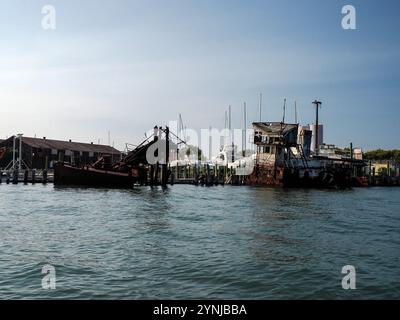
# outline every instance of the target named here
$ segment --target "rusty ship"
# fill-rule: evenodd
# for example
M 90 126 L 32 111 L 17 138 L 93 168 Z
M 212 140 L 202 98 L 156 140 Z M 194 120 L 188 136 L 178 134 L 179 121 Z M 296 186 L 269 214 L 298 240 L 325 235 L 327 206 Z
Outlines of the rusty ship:
M 310 149 L 312 140 L 312 131 L 307 129 L 302 128 L 297 124 L 289 124 L 281 122 L 259 122 L 253 123 L 254 133 L 254 143 L 256 147 L 256 153 L 253 158 L 253 171 L 245 177 L 244 183 L 248 185 L 265 186 L 295 187 L 316 188 L 348 188 L 352 186 L 361 186 L 365 183 L 363 177 L 363 170 L 366 166 L 365 161 L 351 157 L 332 155 L 324 155 L 316 151 L 312 154 Z M 314 149 L 318 149 L 318 144 Z
M 59 161 L 55 166 L 54 171 L 54 184 L 58 186 L 62 185 L 113 188 L 131 188 L 136 184 L 142 185 L 147 184 L 155 185 L 159 184 L 165 186 L 168 181 L 170 173 L 167 165 L 169 161 L 169 127 L 164 128 L 155 126 L 153 134 L 132 150 L 127 153 L 121 160 L 113 164 L 110 155 L 102 155 L 95 163 L 81 167 L 77 167 Z M 148 158 L 148 151 L 155 143 L 162 144 L 165 148 L 157 148 L 166 151 L 157 158 L 160 160 L 155 163 L 149 163 Z

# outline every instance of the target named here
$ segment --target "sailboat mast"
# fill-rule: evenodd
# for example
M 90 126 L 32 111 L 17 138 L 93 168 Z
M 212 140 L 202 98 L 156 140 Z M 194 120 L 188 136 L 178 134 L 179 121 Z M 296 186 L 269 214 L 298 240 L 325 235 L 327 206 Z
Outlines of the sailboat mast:
M 242 134 L 242 153 L 243 157 L 245 157 L 246 151 L 246 142 L 247 124 L 247 106 L 245 101 L 244 104 L 244 122 Z
M 285 123 L 285 119 L 286 107 L 286 98 L 284 99 L 283 114 L 283 119 L 282 123 Z
M 228 114 L 226 110 L 225 113 L 225 118 L 224 129 L 225 129 L 223 145 L 222 147 L 225 147 L 223 146 L 227 145 L 228 141 L 228 135 L 227 131 L 228 127 Z
M 231 156 L 232 164 L 234 161 L 234 139 L 232 131 L 232 116 L 231 105 L 229 105 L 229 129 L 231 144 L 232 149 Z

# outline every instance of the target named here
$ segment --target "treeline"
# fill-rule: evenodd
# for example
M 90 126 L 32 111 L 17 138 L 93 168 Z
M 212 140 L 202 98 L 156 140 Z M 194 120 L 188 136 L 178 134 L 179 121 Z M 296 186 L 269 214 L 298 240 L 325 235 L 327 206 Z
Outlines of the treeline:
M 380 149 L 371 151 L 364 153 L 364 158 L 368 160 L 390 160 L 398 162 L 400 162 L 400 150 L 383 150 Z

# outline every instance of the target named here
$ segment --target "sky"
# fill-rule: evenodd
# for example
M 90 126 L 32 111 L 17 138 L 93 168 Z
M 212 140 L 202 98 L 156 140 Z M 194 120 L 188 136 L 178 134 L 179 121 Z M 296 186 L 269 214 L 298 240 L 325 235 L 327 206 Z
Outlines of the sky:
M 266 0 L 262 1 L 210 0 L 77 1 L 73 0 L 0 0 L 0 139 L 19 133 L 24 135 L 87 142 L 108 143 L 108 130 L 115 146 L 122 150 L 126 143 L 139 144 L 144 137 L 144 133 L 157 124 L 164 125 L 182 115 L 184 123 L 188 128 L 224 128 L 225 111 L 232 105 L 233 128 L 243 128 L 243 102 L 247 104 L 249 126 L 258 119 L 258 96 L 263 93 L 263 121 L 282 121 L 283 100 L 287 99 L 286 122 L 294 122 L 294 101 L 297 101 L 300 124 L 314 123 L 314 108 L 311 103 L 316 99 L 323 101 L 319 119 L 324 125 L 324 142 L 344 147 L 351 143 L 366 150 L 379 148 L 390 149 L 400 148 L 399 130 L 400 106 L 400 43 L 398 39 L 400 28 L 400 1 L 325 0 Z M 356 8 L 357 30 L 344 30 L 341 25 L 343 6 L 349 4 Z M 52 5 L 56 10 L 56 30 L 42 29 L 43 5 Z

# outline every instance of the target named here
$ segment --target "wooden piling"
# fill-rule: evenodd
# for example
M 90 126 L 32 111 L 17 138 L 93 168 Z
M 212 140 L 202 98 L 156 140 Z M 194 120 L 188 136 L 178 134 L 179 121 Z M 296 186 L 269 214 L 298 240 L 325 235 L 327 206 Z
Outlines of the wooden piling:
M 13 176 L 12 183 L 14 184 L 18 184 L 18 181 L 19 173 L 17 169 L 16 168 L 13 172 Z
M 35 184 L 36 182 L 36 171 L 37 170 L 33 169 L 31 175 L 32 173 L 32 184 Z
M 43 170 L 42 177 L 42 182 L 43 184 L 47 184 L 47 178 L 48 178 L 47 174 L 47 170 Z
M 24 184 L 27 184 L 28 182 L 29 174 L 29 170 L 27 169 L 25 169 L 24 174 L 24 181 L 23 179 Z

